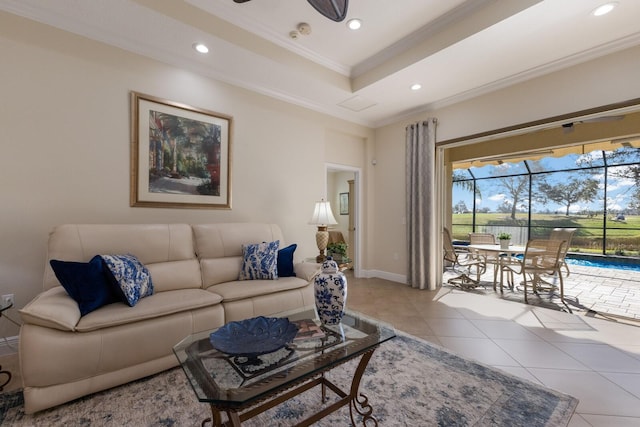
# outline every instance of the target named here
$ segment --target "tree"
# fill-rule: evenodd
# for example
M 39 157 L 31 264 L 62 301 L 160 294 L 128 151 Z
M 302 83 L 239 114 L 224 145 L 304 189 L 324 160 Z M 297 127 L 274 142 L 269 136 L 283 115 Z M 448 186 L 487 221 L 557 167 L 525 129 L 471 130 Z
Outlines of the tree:
M 600 165 L 602 157 L 606 157 L 607 163 L 611 165 L 624 165 L 616 167 L 609 167 L 608 172 L 610 177 L 632 180 L 635 184 L 632 190 L 631 199 L 629 203 L 629 208 L 635 210 L 640 209 L 640 163 L 640 149 L 631 147 L 623 147 L 612 151 L 604 151 L 600 152 L 596 151 L 582 157 L 576 164 L 580 167 L 591 167 Z M 589 169 L 593 175 L 602 173 L 602 169 L 598 168 Z
M 566 206 L 566 210 L 565 215 L 569 217 L 569 213 L 571 205 L 580 201 L 591 202 L 597 195 L 599 182 L 594 179 L 586 179 L 582 180 L 573 178 L 566 183 L 562 182 L 552 185 L 543 180 L 538 186 L 539 191 L 547 198 L 540 198 L 540 202 L 547 203 L 549 200 Z
M 520 201 L 528 196 L 528 183 L 529 181 L 528 176 L 511 176 L 499 178 L 500 185 L 505 189 L 509 199 L 504 202 L 500 208 L 504 210 L 506 206 L 509 206 L 510 216 L 511 220 L 516 220 L 516 215 L 517 207 Z
M 465 213 L 469 211 L 469 210 L 467 207 L 465 202 L 461 200 L 453 207 L 454 212 L 461 213 Z
M 501 213 L 510 213 L 512 210 L 512 205 L 510 201 L 508 200 L 503 200 L 503 202 L 497 207 L 497 211 Z
M 509 204 L 503 202 L 501 209 L 505 209 L 509 206 L 510 218 L 515 221 L 518 207 L 525 209 L 529 209 L 528 203 L 529 191 L 530 175 L 519 174 L 517 175 L 512 175 L 512 166 L 508 163 L 504 163 L 496 166 L 494 173 L 498 178 L 499 186 L 503 188 L 507 196 L 505 202 L 509 202 Z M 534 172 L 542 170 L 539 161 L 529 160 L 517 163 L 524 164 L 526 168 L 529 172 Z
M 482 199 L 481 191 L 477 183 L 474 185 L 474 180 L 468 178 L 465 174 L 458 170 L 453 171 L 452 181 L 453 185 L 457 186 L 469 192 L 474 192 L 474 188 L 475 186 L 475 195 L 476 199 Z

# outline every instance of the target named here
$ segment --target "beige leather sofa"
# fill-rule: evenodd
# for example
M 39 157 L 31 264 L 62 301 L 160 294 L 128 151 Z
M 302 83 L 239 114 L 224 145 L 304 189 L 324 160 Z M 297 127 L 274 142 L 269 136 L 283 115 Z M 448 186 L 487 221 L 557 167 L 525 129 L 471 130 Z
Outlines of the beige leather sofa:
M 280 228 L 275 224 L 228 223 L 195 225 L 181 224 L 95 225 L 64 225 L 56 227 L 50 234 L 43 286 L 44 290 L 20 311 L 23 319 L 19 353 L 24 389 L 25 411 L 31 413 L 174 367 L 179 364 L 172 351 L 173 346 L 189 334 L 218 327 L 229 321 L 271 314 L 313 304 L 312 277 L 318 266 L 312 263 L 298 263 L 294 265 L 296 277 L 282 277 L 275 280 L 237 280 L 242 263 L 242 244 L 279 240 L 281 249 L 286 245 Z M 59 283 L 48 261 L 53 260 L 88 262 L 95 254 L 134 254 L 149 269 L 155 289 L 153 295 L 143 298 L 133 307 L 120 303 L 109 304 L 81 317 L 77 304 Z

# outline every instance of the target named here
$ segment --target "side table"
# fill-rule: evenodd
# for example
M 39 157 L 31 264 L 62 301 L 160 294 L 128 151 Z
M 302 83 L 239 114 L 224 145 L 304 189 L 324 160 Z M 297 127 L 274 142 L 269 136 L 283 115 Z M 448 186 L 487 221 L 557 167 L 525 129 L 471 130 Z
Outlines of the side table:
M 3 391 L 4 387 L 5 386 L 10 382 L 12 378 L 12 374 L 8 371 L 6 370 L 2 370 L 2 368 L 0 365 L 0 375 L 6 375 L 7 378 L 6 381 L 0 383 L 0 392 Z M 2 317 L 2 313 L 7 310 L 14 306 L 10 303 L 5 305 L 0 305 L 0 317 Z

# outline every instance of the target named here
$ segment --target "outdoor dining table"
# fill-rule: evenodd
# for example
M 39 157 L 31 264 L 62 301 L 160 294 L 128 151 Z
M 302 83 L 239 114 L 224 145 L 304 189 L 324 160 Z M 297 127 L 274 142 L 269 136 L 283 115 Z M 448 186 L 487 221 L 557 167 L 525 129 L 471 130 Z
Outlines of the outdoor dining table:
M 523 255 L 526 251 L 526 246 L 518 245 L 509 245 L 507 249 L 502 248 L 500 244 L 471 244 L 466 247 L 470 250 L 473 250 L 481 252 L 486 252 L 494 254 L 494 272 L 493 289 L 496 290 L 497 280 L 497 274 L 504 255 L 508 256 Z

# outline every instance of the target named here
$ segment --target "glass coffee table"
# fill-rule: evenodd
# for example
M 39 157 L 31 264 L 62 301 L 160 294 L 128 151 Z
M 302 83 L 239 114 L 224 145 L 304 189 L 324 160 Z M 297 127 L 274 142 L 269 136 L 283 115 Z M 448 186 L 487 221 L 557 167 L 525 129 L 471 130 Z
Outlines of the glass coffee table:
M 278 314 L 269 317 L 288 318 L 291 323 L 311 325 L 313 330 L 304 334 L 300 332 L 292 342 L 273 352 L 251 357 L 229 355 L 215 349 L 210 340 L 210 334 L 216 330 L 206 331 L 188 336 L 174 347 L 174 351 L 199 400 L 210 404 L 213 418 L 204 420 L 202 426 L 211 420 L 214 426 L 235 426 L 316 386 L 321 386 L 321 400 L 325 403 L 327 387 L 340 398 L 296 425 L 308 426 L 348 404 L 350 408 L 351 423 L 355 425 L 354 411 L 361 416 L 363 425 L 369 420 L 377 426 L 372 407 L 363 393 L 358 393 L 361 379 L 372 355 L 379 345 L 395 337 L 395 331 L 392 326 L 352 311 L 347 310 L 341 324 L 333 326 L 321 326 L 313 306 L 301 309 Z M 325 377 L 325 373 L 342 364 L 358 357 L 360 358 L 352 378 L 349 391 L 345 392 Z M 222 412 L 227 414 L 228 421 L 222 423 Z

